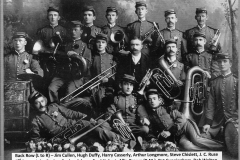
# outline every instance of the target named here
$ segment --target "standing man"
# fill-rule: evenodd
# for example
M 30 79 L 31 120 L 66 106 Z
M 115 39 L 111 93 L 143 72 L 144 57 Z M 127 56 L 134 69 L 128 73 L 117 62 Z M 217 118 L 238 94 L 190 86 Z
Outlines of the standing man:
M 63 39 L 66 35 L 66 29 L 60 25 L 59 24 L 59 20 L 61 19 L 58 8 L 50 7 L 49 8 L 47 11 L 47 19 L 49 20 L 49 24 L 39 29 L 38 28 L 37 34 L 38 38 L 42 40 L 45 46 L 50 48 L 50 39 L 54 36 L 58 36 L 60 35 Z
M 208 16 L 207 11 L 205 7 L 201 8 L 197 8 L 196 11 L 195 19 L 197 20 L 198 25 L 195 27 L 185 31 L 185 38 L 187 41 L 187 48 L 188 52 L 191 52 L 195 50 L 194 45 L 194 34 L 197 32 L 201 32 L 205 34 L 206 36 L 206 42 L 204 46 L 206 51 L 213 54 L 213 53 L 217 53 L 221 51 L 221 47 L 219 42 L 217 45 L 218 46 L 213 46 L 211 42 L 212 38 L 213 38 L 217 31 L 217 29 L 215 29 L 206 25 L 206 21 L 208 20 Z
M 176 14 L 175 10 L 174 9 L 170 9 L 166 11 L 165 12 L 165 22 L 167 23 L 167 27 L 164 29 L 160 31 L 164 39 L 164 40 L 173 39 L 177 42 L 177 60 L 181 62 L 182 62 L 182 58 L 186 55 L 187 51 L 186 41 L 183 37 L 183 32 L 177 29 L 176 28 L 176 24 L 178 20 Z M 164 52 L 164 49 L 163 50 Z
M 145 75 L 146 75 L 147 71 L 150 67 L 150 61 L 149 57 L 141 52 L 143 47 L 142 41 L 138 38 L 136 37 L 130 40 L 130 49 L 131 53 L 126 56 L 122 56 L 119 60 L 119 61 L 117 72 L 117 76 L 119 81 L 121 76 L 122 78 L 124 74 L 126 74 L 131 75 L 135 77 L 137 82 L 140 83 Z
M 189 52 L 189 53 L 186 57 L 186 59 L 185 66 L 187 70 L 192 67 L 197 66 L 198 66 L 203 69 L 209 78 L 214 78 L 218 76 L 220 74 L 219 69 L 217 63 L 213 58 L 212 54 L 205 50 L 205 44 L 207 43 L 206 36 L 204 33 L 200 32 L 196 32 L 193 36 L 194 40 L 194 46 L 195 50 L 193 52 Z
M 101 32 L 101 29 L 98 27 L 94 25 L 94 20 L 96 20 L 96 13 L 94 8 L 92 7 L 94 6 L 85 6 L 83 10 L 83 25 L 84 23 L 82 38 L 83 41 L 88 44 L 89 49 L 93 50 L 94 43 L 92 38 L 95 38 L 97 34 Z
M 109 40 L 107 48 L 107 52 L 110 54 L 113 54 L 114 56 L 118 56 L 119 53 L 118 52 L 125 47 L 124 45 L 127 41 L 127 39 L 125 33 L 124 28 L 116 24 L 116 22 L 118 18 L 118 12 L 116 8 L 114 7 L 107 7 L 106 13 L 106 17 L 108 24 L 102 27 L 102 33 L 103 33 L 107 35 Z M 115 43 L 111 40 L 111 35 L 112 33 L 116 33 L 118 31 L 119 33 L 122 32 L 125 38 L 122 40 L 125 42 Z M 116 36 L 118 36 L 117 33 Z
M 102 33 L 99 33 L 96 37 L 96 49 L 94 49 L 92 61 L 91 72 L 91 77 L 93 78 L 97 76 L 99 80 L 101 78 L 102 78 L 101 82 L 98 86 L 94 88 L 92 97 L 97 107 L 96 110 L 100 111 L 99 112 L 99 113 L 103 111 L 106 106 L 102 104 L 103 101 L 107 103 L 109 102 L 102 100 L 108 98 L 107 95 L 109 95 L 109 96 L 113 94 L 113 88 L 115 77 L 114 75 L 116 71 L 116 67 L 113 67 L 117 64 L 116 63 L 113 58 L 113 55 L 110 54 L 106 52 L 107 43 L 108 43 L 108 36 Z
M 136 2 L 135 8 L 136 8 L 135 12 L 137 15 L 138 16 L 138 20 L 127 25 L 127 29 L 126 32 L 128 36 L 129 39 L 134 39 L 132 38 L 136 37 L 143 41 L 142 53 L 149 56 L 156 56 L 157 53 L 155 53 L 158 48 L 158 47 L 160 44 L 159 40 L 158 39 L 159 36 L 158 36 L 157 32 L 152 33 L 147 39 L 146 37 L 146 33 L 147 33 L 154 29 L 154 23 L 150 21 L 146 20 L 146 15 L 148 12 L 147 6 L 145 2 L 139 1 L 141 2 Z M 156 24 L 158 28 L 158 24 Z
M 203 124 L 200 124 L 200 128 L 202 126 L 204 127 L 202 128 L 204 133 L 210 133 L 211 136 L 214 137 L 217 135 L 221 128 L 228 121 L 232 119 L 235 123 L 238 123 L 238 79 L 233 75 L 231 71 L 232 61 L 232 57 L 227 53 L 219 53 L 216 58 L 221 72 L 221 75 L 214 79 L 211 84 L 210 94 L 208 98 L 208 104 L 206 108 L 205 109 L 204 120 Z
M 65 84 L 67 84 L 67 90 L 66 95 L 67 95 L 72 92 L 79 87 L 84 84 L 85 78 L 90 75 L 89 71 L 92 57 L 91 56 L 91 51 L 87 48 L 87 44 L 85 43 L 81 40 L 82 28 L 83 27 L 80 21 L 72 21 L 72 40 L 68 43 L 67 43 L 64 55 L 56 55 L 56 59 L 60 62 L 57 66 L 56 73 L 50 84 L 48 88 L 49 98 L 50 98 L 50 102 L 59 102 L 58 92 L 61 87 Z M 74 60 L 78 65 L 79 63 L 79 68 L 75 68 L 74 63 L 75 65 Z M 69 58 L 71 59 L 69 62 Z M 68 67 L 71 66 L 70 68 Z M 83 71 L 86 70 L 85 72 Z
M 13 81 L 20 80 L 17 76 L 21 74 L 27 73 L 30 74 L 36 74 L 42 77 L 43 77 L 43 71 L 40 66 L 37 60 L 32 58 L 34 57 L 33 56 L 25 51 L 25 47 L 27 44 L 27 39 L 26 41 L 27 35 L 25 32 L 16 32 L 13 36 L 13 42 L 14 50 L 13 50 L 9 53 L 5 55 L 4 60 L 4 80 L 7 81 Z M 38 86 L 39 81 L 33 81 L 34 87 Z

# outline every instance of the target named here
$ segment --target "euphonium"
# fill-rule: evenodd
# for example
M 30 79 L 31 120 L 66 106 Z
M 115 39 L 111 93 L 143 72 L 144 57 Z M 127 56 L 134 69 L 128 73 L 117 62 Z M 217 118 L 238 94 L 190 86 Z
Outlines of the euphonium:
M 159 58 L 159 68 L 156 68 L 152 70 L 152 75 L 150 79 L 155 83 L 162 93 L 165 96 L 170 99 L 173 99 L 179 96 L 181 92 L 181 89 L 178 83 L 178 81 L 169 68 L 169 66 L 164 59 L 164 56 L 163 56 Z
M 196 66 L 189 69 L 187 74 L 185 88 L 184 98 L 183 102 L 184 102 L 182 113 L 189 119 L 194 120 L 194 117 L 202 114 L 203 112 L 205 102 L 206 98 L 207 78 L 205 75 L 204 70 L 197 66 Z
M 115 112 L 115 117 L 116 115 L 117 119 L 114 119 L 113 122 L 113 127 L 116 128 L 117 131 L 121 134 L 123 138 L 135 140 L 133 141 L 136 141 L 136 139 L 131 130 L 129 126 L 127 125 L 122 117 L 122 112 L 123 111 L 119 110 Z

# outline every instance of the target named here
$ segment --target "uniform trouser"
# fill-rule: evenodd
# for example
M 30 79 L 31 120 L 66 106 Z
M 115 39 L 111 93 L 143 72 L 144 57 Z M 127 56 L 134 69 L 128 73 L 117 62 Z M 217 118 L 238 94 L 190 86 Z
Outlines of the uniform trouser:
M 83 84 L 82 79 L 69 79 L 69 77 L 65 77 L 67 78 L 65 79 L 58 77 L 54 77 L 51 82 L 48 88 L 48 91 L 50 102 L 59 102 L 58 94 L 58 90 L 66 83 L 67 83 L 67 88 L 66 95 L 67 95 L 72 92 Z
M 85 119 L 89 119 L 95 117 L 95 113 L 93 108 L 90 102 L 89 101 L 89 100 L 82 98 L 74 98 L 74 99 L 66 103 L 62 103 L 61 105 L 69 109 L 83 113 L 87 115 L 88 117 Z
M 184 125 L 184 131 L 179 141 L 179 145 L 182 150 L 187 151 L 201 151 L 212 150 L 216 150 L 220 151 L 223 149 L 223 145 L 211 139 L 201 137 L 200 132 L 195 122 L 188 120 L 186 123 L 185 127 Z

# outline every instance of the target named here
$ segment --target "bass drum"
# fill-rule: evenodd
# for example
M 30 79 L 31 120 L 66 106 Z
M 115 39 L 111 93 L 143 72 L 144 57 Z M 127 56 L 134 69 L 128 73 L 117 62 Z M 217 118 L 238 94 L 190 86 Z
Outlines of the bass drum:
M 234 157 L 238 157 L 238 122 L 235 121 L 231 119 L 232 120 L 228 120 L 225 125 L 224 134 L 224 138 L 227 149 L 230 154 Z

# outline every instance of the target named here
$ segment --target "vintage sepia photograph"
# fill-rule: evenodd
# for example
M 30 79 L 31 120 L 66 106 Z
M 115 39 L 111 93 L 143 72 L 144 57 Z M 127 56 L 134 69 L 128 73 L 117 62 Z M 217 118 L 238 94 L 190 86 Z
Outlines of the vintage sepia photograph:
M 237 17 L 238 13 L 238 0 L 2 0 L 1 42 L 2 46 L 2 90 L 3 94 L 2 113 L 3 156 L 4 160 L 30 160 L 32 155 L 32 159 L 40 160 L 95 159 L 113 159 L 120 160 L 122 156 L 128 159 L 145 159 L 174 160 L 199 158 L 207 160 L 219 159 L 226 160 L 238 160 L 238 141 L 238 87 L 239 50 L 238 33 L 239 29 Z

